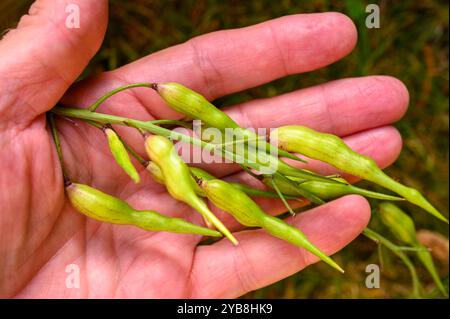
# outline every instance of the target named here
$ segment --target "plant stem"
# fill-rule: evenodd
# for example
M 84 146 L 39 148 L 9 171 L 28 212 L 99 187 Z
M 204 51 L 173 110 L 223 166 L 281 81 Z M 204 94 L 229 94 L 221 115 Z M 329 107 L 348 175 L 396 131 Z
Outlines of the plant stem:
M 425 251 L 429 251 L 431 250 L 425 247 L 411 247 L 401 246 L 397 246 L 397 249 L 401 251 L 418 252 Z
M 137 151 L 133 149 L 130 145 L 123 141 L 123 140 L 119 135 L 119 138 L 122 142 L 124 146 L 131 155 L 145 168 L 146 168 L 149 163 L 149 161 L 145 159 L 137 153 Z
M 394 244 L 387 239 L 381 235 L 370 229 L 366 227 L 363 232 L 364 235 L 370 239 L 378 243 L 382 244 L 390 250 L 402 260 L 409 270 L 412 278 L 413 291 L 412 295 L 416 298 L 421 298 L 420 295 L 421 285 L 417 273 L 413 264 L 411 261 L 398 246 Z
M 295 213 L 290 206 L 286 200 L 284 196 L 277 185 L 273 179 L 271 179 L 271 182 L 274 189 L 277 193 L 279 197 L 282 201 L 285 206 L 289 211 L 292 216 L 295 216 Z
M 89 111 L 93 112 L 107 99 L 113 95 L 122 91 L 132 88 L 140 87 L 144 87 L 151 88 L 153 84 L 154 83 L 132 83 L 134 84 L 129 84 L 115 89 L 107 93 L 101 97 L 95 102 L 87 108 Z
M 70 180 L 67 175 L 64 163 L 62 150 L 59 137 L 54 118 L 54 115 L 50 113 L 47 113 L 47 117 L 51 128 L 52 137 L 54 141 L 56 148 L 57 153 L 60 164 L 64 182 L 65 186 L 66 185 L 70 184 Z

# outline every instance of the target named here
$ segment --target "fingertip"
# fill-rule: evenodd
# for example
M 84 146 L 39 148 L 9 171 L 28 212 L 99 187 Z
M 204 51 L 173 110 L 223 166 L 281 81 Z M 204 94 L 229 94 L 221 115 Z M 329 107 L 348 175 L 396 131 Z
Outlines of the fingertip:
M 403 140 L 401 135 L 399 131 L 395 127 L 391 126 L 383 127 L 384 131 L 384 141 L 383 146 L 385 147 L 386 153 L 390 155 L 384 157 L 385 161 L 381 161 L 380 167 L 384 168 L 390 165 L 396 161 L 400 155 L 403 145 Z
M 309 71 L 323 67 L 340 59 L 352 51 L 356 44 L 357 38 L 357 33 L 355 25 L 349 17 L 341 13 L 335 12 L 327 12 L 325 13 L 297 14 L 283 17 L 265 22 L 263 23 L 271 26 L 272 33 L 277 35 L 276 44 L 283 52 L 287 72 L 291 74 Z
M 352 20 L 345 14 L 337 12 L 328 12 L 326 13 L 322 13 L 320 18 L 324 23 L 321 33 L 327 35 L 321 37 L 323 50 L 317 55 L 328 56 L 328 59 L 336 61 L 349 54 L 354 48 L 357 42 L 357 31 L 356 26 Z
M 367 199 L 362 196 L 358 195 L 348 195 L 341 198 L 342 203 L 341 204 L 341 212 L 349 223 L 352 223 L 351 227 L 354 231 L 354 237 L 358 236 L 368 224 L 370 220 L 371 214 L 371 208 L 369 203 Z
M 357 28 L 355 24 L 352 19 L 348 16 L 342 13 L 338 12 L 329 12 L 325 14 L 330 15 L 330 18 L 333 22 L 334 28 L 339 28 L 341 36 L 343 40 L 346 40 L 341 42 L 342 48 L 341 48 L 343 55 L 345 55 L 352 51 L 355 47 L 357 43 L 358 35 Z
M 380 75 L 376 76 L 371 76 L 372 80 L 379 83 L 384 93 L 383 100 L 387 102 L 385 111 L 390 115 L 390 119 L 394 122 L 400 120 L 405 114 L 407 112 L 410 98 L 408 89 L 404 83 L 400 80 L 392 76 L 386 75 Z

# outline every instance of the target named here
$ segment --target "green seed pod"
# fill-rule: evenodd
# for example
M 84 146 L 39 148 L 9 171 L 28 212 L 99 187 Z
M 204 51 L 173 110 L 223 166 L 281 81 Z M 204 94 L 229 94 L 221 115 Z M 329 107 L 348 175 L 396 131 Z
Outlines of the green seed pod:
M 96 220 L 116 224 L 129 225 L 133 225 L 146 230 L 157 231 L 164 231 L 178 233 L 187 233 L 198 234 L 208 236 L 220 237 L 221 233 L 188 222 L 179 218 L 173 218 L 165 216 L 154 211 L 144 210 L 146 211 L 139 211 L 134 209 L 126 202 L 118 198 L 109 195 L 87 185 L 72 183 L 65 188 L 71 204 L 81 213 Z
M 377 165 L 373 159 L 354 152 L 351 148 L 346 145 L 344 141 L 335 135 L 318 132 L 303 126 L 283 126 L 272 132 L 271 136 L 272 140 L 277 140 L 280 148 L 285 150 L 302 154 L 308 157 L 328 163 L 343 171 L 362 178 L 380 185 L 397 193 L 412 203 L 417 205 L 436 217 L 448 223 L 448 220 L 427 201 L 416 189 L 404 186 L 386 175 Z
M 182 201 L 198 211 L 207 220 L 208 220 L 234 244 L 237 245 L 237 240 L 216 216 L 210 211 L 205 202 L 196 195 L 189 168 L 185 162 L 179 157 L 174 146 L 170 140 L 162 136 L 148 136 L 145 141 L 145 146 L 147 153 L 152 161 L 160 168 L 164 179 L 165 185 L 170 195 L 176 199 Z
M 216 206 L 232 215 L 243 225 L 251 227 L 261 227 L 274 236 L 289 242 L 295 245 L 306 249 L 320 258 L 334 268 L 342 272 L 343 271 L 333 260 L 312 244 L 300 230 L 292 226 L 280 219 L 267 214 L 250 198 L 243 192 L 237 189 L 231 185 L 219 179 L 207 180 L 200 181 L 200 185 L 204 190 L 207 196 Z
M 398 207 L 390 202 L 384 202 L 379 204 L 379 212 L 382 223 L 387 226 L 391 232 L 400 242 L 405 243 L 412 246 L 416 246 L 418 243 L 416 236 L 416 231 L 414 223 L 411 217 L 409 216 Z
M 172 82 L 168 82 L 166 83 L 162 83 L 154 84 L 153 87 L 168 105 L 175 110 L 181 113 L 189 116 L 193 118 L 202 120 L 207 125 L 221 129 L 228 128 L 235 128 L 240 127 L 227 115 L 218 109 L 201 95 L 194 91 L 178 83 Z
M 381 219 L 384 225 L 386 225 L 394 236 L 401 242 L 420 249 L 417 252 L 419 259 L 430 274 L 439 290 L 446 296 L 448 295 L 435 267 L 431 254 L 425 249 L 427 248 L 423 246 L 417 241 L 415 226 L 412 218 L 395 205 L 391 203 L 384 202 L 379 205 L 379 211 Z
M 425 267 L 431 276 L 436 285 L 441 292 L 445 297 L 448 297 L 448 293 L 444 285 L 441 280 L 437 270 L 434 264 L 432 256 L 429 251 L 425 250 L 419 250 L 417 252 L 419 259 L 421 262 Z M 426 247 L 419 245 L 416 247 L 421 248 L 425 248 L 426 250 Z
M 348 184 L 344 179 L 338 178 L 332 178 L 335 180 L 341 181 L 342 184 L 329 183 L 325 182 L 312 181 L 308 181 L 298 184 L 298 188 L 302 188 L 319 197 L 325 200 L 329 200 L 338 198 L 347 195 L 351 194 L 355 194 L 370 198 L 381 199 L 379 200 L 401 201 L 405 199 L 399 197 L 372 191 L 364 189 Z
M 165 182 L 163 174 L 161 170 L 158 165 L 151 161 L 149 161 L 146 167 L 146 168 L 151 174 L 154 180 L 160 184 L 165 185 Z M 189 167 L 190 170 L 192 175 L 191 178 L 192 184 L 197 195 L 201 196 L 202 197 L 206 197 L 204 194 L 203 190 L 199 187 L 194 178 L 195 175 L 192 173 L 195 168 L 193 167 Z M 209 174 L 204 171 L 200 169 L 198 169 L 197 173 L 203 172 L 202 175 L 204 175 L 203 173 Z M 212 176 L 210 175 L 212 179 L 213 177 Z
M 125 147 L 119 137 L 112 128 L 106 127 L 104 130 L 105 135 L 106 135 L 110 150 L 115 160 L 119 165 L 130 177 L 135 183 L 139 183 L 140 179 L 139 173 L 136 170 L 136 169 L 132 163 L 127 151 Z
M 171 108 L 192 118 L 201 120 L 206 126 L 216 128 L 220 130 L 224 130 L 228 128 L 234 129 L 245 137 L 250 139 L 261 138 L 256 134 L 241 127 L 224 112 L 217 108 L 200 94 L 178 83 L 172 82 L 168 82 L 164 83 L 154 83 L 152 87 Z M 280 156 L 289 158 L 300 161 L 303 161 L 291 153 L 281 150 L 277 150 Z M 263 141 L 268 152 L 271 146 L 268 142 Z

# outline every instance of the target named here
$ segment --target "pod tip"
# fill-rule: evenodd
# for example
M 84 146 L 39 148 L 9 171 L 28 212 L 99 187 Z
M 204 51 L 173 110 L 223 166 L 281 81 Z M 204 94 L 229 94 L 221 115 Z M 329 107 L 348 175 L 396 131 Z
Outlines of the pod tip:
M 324 261 L 332 267 L 341 273 L 344 274 L 345 272 L 340 266 L 329 257 L 326 258 L 321 260 L 323 260 Z
M 434 210 L 430 213 L 433 215 L 444 222 L 448 224 L 449 224 L 449 220 L 444 216 L 436 210 Z

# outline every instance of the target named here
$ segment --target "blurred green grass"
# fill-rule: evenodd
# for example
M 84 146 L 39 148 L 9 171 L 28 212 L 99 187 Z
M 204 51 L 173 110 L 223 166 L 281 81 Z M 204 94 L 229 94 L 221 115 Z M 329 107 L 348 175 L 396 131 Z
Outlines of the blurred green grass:
M 219 99 L 216 105 L 229 105 L 251 99 L 277 95 L 339 78 L 379 74 L 393 75 L 405 83 L 410 93 L 410 107 L 405 117 L 396 124 L 404 139 L 404 148 L 397 162 L 387 170 L 390 175 L 422 191 L 439 210 L 447 214 L 449 206 L 448 153 L 449 146 L 448 135 L 449 119 L 448 114 L 449 92 L 448 1 L 380 1 L 374 2 L 354 0 L 336 1 L 317 0 L 313 1 L 268 0 L 252 1 L 212 1 L 203 0 L 165 1 L 137 0 L 129 1 L 111 0 L 109 25 L 104 44 L 82 76 L 87 76 L 118 67 L 148 54 L 189 39 L 194 36 L 221 29 L 241 27 L 289 14 L 329 11 L 337 11 L 349 15 L 357 25 L 359 36 L 357 47 L 349 56 L 327 68 L 304 74 L 290 76 L 262 86 Z M 385 254 L 385 266 L 382 274 L 381 289 L 364 289 L 365 265 L 378 262 L 376 245 L 361 236 L 335 256 L 336 260 L 348 270 L 345 276 L 338 275 L 322 263 L 312 266 L 301 272 L 268 287 L 247 294 L 244 298 L 404 298 L 410 295 L 410 279 L 405 267 L 391 255 Z M 414 217 L 418 229 L 429 229 L 443 234 L 448 237 L 448 227 L 409 204 L 401 206 Z M 1 30 L 12 25 L 31 1 L 7 1 L 0 5 L 0 12 L 8 12 L 8 18 L 1 21 Z M 367 29 L 365 25 L 365 6 L 370 3 L 377 3 L 381 10 L 381 29 Z M 432 282 L 424 270 L 419 266 L 419 274 L 425 285 L 430 285 L 428 291 L 432 290 Z M 442 276 L 448 276 L 448 265 L 438 264 Z M 373 228 L 383 231 L 376 218 L 372 223 Z

